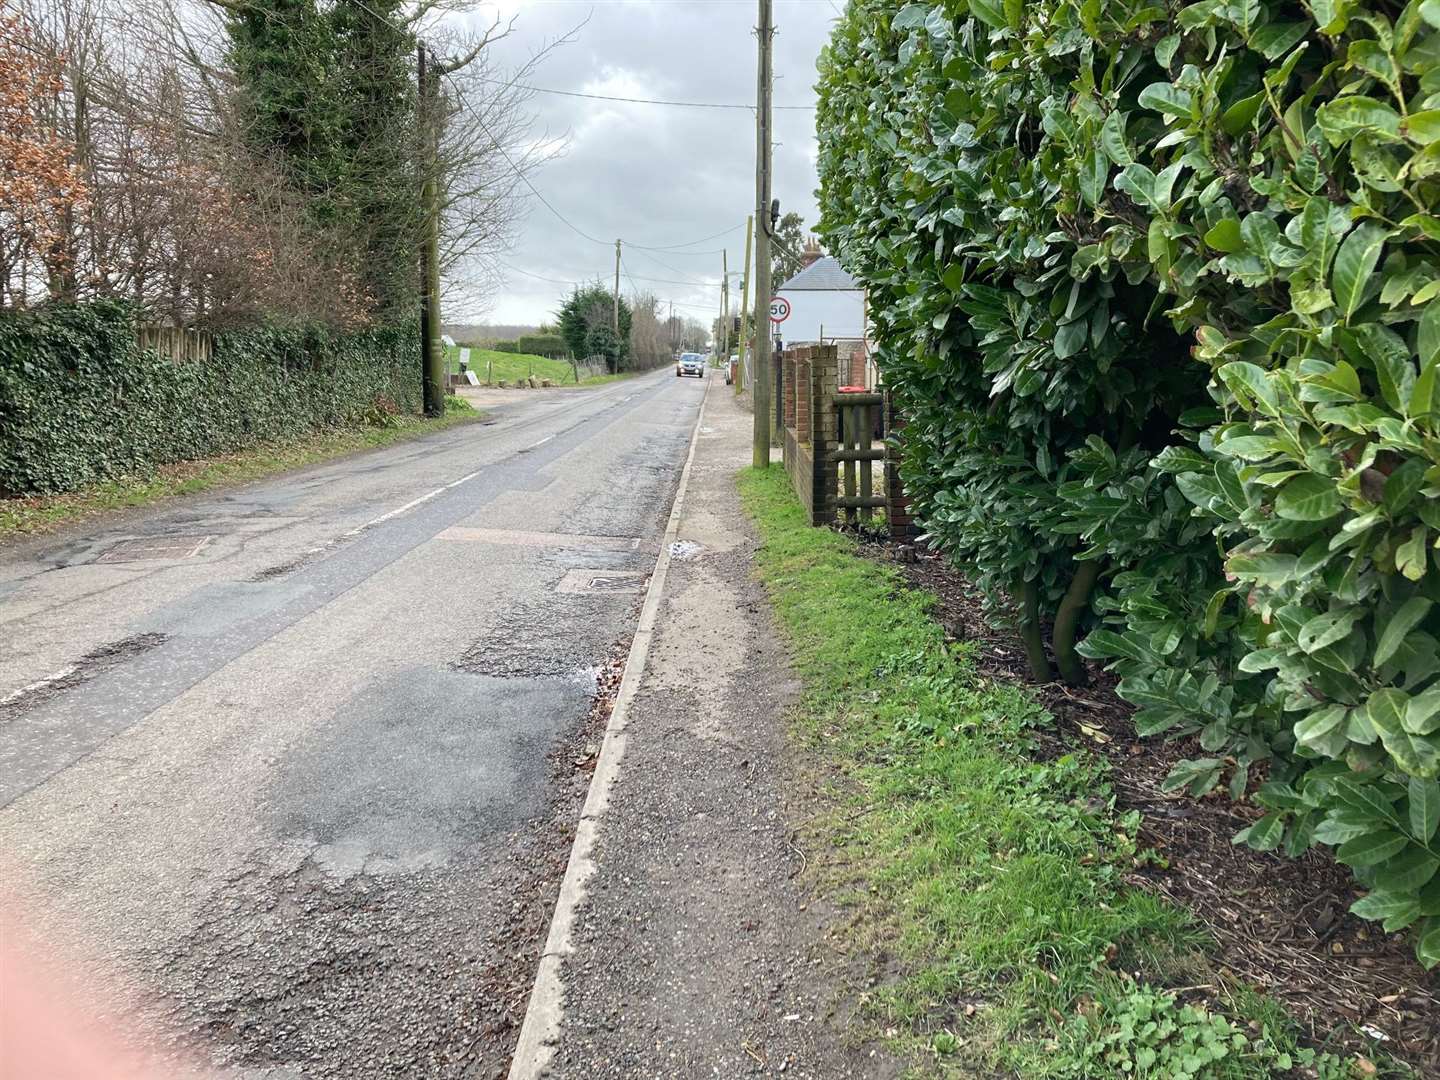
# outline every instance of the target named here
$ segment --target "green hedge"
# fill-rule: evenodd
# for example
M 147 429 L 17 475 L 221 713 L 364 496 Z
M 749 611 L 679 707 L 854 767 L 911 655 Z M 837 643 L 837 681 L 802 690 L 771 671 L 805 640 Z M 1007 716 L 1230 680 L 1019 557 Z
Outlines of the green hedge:
M 566 343 L 558 334 L 537 334 L 533 335 L 521 335 L 516 342 L 516 352 L 554 358 L 562 358 L 568 354 Z
M 1264 850 L 1330 845 L 1368 891 L 1353 910 L 1394 930 L 1415 925 L 1418 956 L 1428 966 L 1440 961 L 1440 569 L 1440 216 L 1440 2 L 1213 0 L 1166 7 L 1139 0 L 948 0 L 942 3 L 853 0 L 821 61 L 819 122 L 823 239 L 867 285 L 882 367 L 906 414 L 905 473 L 923 525 L 1025 627 L 1034 669 L 1047 671 L 1041 629 L 1053 614 L 1052 648 L 1065 678 L 1084 678 L 1073 648 L 1114 665 L 1141 734 L 1191 738 L 1197 751 L 1168 781 L 1199 795 L 1220 784 L 1266 810 L 1238 839 Z
M 100 303 L 0 313 L 0 492 L 13 495 L 56 493 L 124 474 L 145 471 L 163 463 L 230 452 L 268 441 L 355 423 L 380 413 L 418 411 L 420 404 L 415 330 L 400 328 L 345 334 L 316 329 L 266 328 L 218 335 L 210 362 L 178 362 L 136 347 L 132 311 L 122 304 Z

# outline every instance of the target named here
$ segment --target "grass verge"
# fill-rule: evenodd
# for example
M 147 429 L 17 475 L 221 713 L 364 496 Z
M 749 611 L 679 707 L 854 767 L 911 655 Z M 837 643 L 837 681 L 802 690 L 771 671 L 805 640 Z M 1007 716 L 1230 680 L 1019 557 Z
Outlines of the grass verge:
M 796 719 L 797 735 L 836 778 L 831 810 L 813 826 L 812 845 L 826 850 L 826 885 L 849 906 L 865 948 L 894 956 L 899 975 L 868 996 L 865 1014 L 924 1075 L 957 1076 L 1207 1078 L 1401 1076 L 1390 1064 L 1299 1046 L 1297 1029 L 1281 1007 L 1227 980 L 1210 957 L 1211 942 L 1185 913 L 1156 895 L 1125 885 L 1126 873 L 1150 855 L 1133 842 L 1139 816 L 1118 812 L 1106 779 L 1107 763 L 1082 749 L 1045 759 L 1032 734 L 1050 718 L 1024 687 L 983 678 L 962 644 L 947 644 L 927 594 L 908 589 L 897 571 L 858 556 L 851 538 L 809 526 L 782 470 L 741 473 L 741 496 L 761 535 L 756 562 L 808 689 Z
M 198 493 L 218 487 L 242 483 L 363 450 L 371 449 L 478 420 L 483 416 L 461 398 L 448 396 L 445 416 L 432 420 L 409 416 L 387 418 L 383 424 L 321 432 L 301 439 L 264 445 L 230 455 L 168 464 L 147 475 L 123 477 L 59 495 L 0 499 L 0 542 L 25 534 L 38 532 L 106 512 L 149 505 L 173 496 Z

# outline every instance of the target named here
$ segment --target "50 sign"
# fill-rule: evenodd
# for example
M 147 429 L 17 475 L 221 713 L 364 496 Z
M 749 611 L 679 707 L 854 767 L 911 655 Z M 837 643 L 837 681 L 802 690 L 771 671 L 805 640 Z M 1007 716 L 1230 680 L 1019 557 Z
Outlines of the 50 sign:
M 772 299 L 769 306 L 769 318 L 772 323 L 778 324 L 786 320 L 791 312 L 790 302 L 786 298 L 778 296 Z

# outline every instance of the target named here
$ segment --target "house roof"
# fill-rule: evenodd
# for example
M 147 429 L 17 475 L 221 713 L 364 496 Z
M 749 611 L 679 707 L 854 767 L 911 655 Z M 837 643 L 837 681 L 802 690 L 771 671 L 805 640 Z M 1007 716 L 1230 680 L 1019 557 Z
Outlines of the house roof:
M 862 287 L 850 274 L 843 269 L 836 258 L 827 255 L 819 258 L 791 278 L 778 288 L 776 292 L 807 291 L 859 291 Z

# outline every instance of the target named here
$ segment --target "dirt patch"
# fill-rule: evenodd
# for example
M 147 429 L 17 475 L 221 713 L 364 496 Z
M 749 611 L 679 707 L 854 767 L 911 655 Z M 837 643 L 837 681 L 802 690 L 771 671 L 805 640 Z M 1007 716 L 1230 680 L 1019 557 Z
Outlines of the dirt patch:
M 1295 860 L 1232 845 L 1231 836 L 1261 816 L 1261 809 L 1218 793 L 1200 799 L 1161 790 L 1161 782 L 1179 760 L 1205 755 L 1194 740 L 1137 739 L 1130 706 L 1114 693 L 1115 678 L 1091 663 L 1091 684 L 1079 691 L 1054 682 L 1033 689 L 1058 722 L 1052 731 L 1038 733 L 1042 745 L 1059 754 L 1078 744 L 1109 758 L 1119 807 L 1143 812 L 1140 844 L 1154 849 L 1169 865 L 1136 868 L 1129 882 L 1162 894 L 1192 912 L 1219 942 L 1215 963 L 1230 976 L 1284 1002 L 1318 1044 L 1336 1040 L 1363 1052 L 1365 1040 L 1351 1033 L 1357 1028 L 1380 1034 L 1383 1047 L 1428 1075 L 1440 1075 L 1440 983 L 1415 962 L 1410 939 L 1347 914 L 1358 894 L 1348 871 L 1317 847 Z M 993 627 L 984 614 L 981 597 L 964 576 L 939 557 L 879 543 L 865 543 L 860 550 L 873 559 L 895 561 L 908 581 L 939 599 L 936 615 L 950 637 L 972 643 L 979 670 L 993 678 L 1028 683 L 1023 647 L 1015 633 Z

